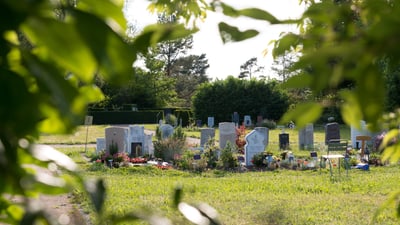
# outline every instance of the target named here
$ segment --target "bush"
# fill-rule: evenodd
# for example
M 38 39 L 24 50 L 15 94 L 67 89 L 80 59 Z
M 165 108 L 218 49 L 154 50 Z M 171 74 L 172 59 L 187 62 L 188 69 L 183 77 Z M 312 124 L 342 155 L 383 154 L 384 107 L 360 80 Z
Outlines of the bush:
M 182 155 L 185 144 L 185 140 L 183 139 L 179 139 L 167 138 L 169 139 L 160 140 L 154 143 L 154 154 L 156 158 L 160 158 L 168 162 L 173 161 L 175 155 Z
M 262 127 L 266 127 L 270 129 L 275 129 L 277 126 L 276 122 L 272 120 L 264 119 L 261 123 L 260 127 L 261 126 Z
M 229 142 L 227 142 L 226 147 L 222 150 L 220 158 L 220 166 L 224 169 L 232 169 L 237 167 L 238 165 L 238 161 L 236 156 L 236 152 L 237 150 L 233 144 Z
M 254 166 L 260 168 L 265 166 L 265 165 L 264 161 L 265 157 L 263 152 L 260 153 L 256 154 L 255 154 L 252 159 L 252 162 Z
M 205 143 L 204 150 L 204 157 L 207 162 L 207 167 L 210 168 L 215 168 L 217 165 L 218 157 L 218 153 L 219 149 L 215 144 L 215 139 L 210 139 Z

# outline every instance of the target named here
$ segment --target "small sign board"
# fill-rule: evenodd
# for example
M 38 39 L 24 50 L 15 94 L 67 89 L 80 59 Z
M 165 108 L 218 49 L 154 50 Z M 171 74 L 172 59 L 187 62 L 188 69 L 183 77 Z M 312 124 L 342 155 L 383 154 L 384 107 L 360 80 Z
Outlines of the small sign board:
M 93 116 L 85 116 L 85 125 L 92 125 L 93 120 Z

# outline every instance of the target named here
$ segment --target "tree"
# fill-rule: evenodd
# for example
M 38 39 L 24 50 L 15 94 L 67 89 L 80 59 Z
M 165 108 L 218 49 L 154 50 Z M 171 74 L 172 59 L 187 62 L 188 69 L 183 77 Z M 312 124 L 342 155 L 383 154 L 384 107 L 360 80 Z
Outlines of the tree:
M 296 71 L 292 71 L 291 68 L 293 64 L 297 61 L 299 57 L 297 53 L 293 50 L 291 52 L 287 51 L 283 54 L 278 56 L 274 59 L 273 64 L 271 68 L 281 79 L 281 80 L 285 82 L 288 78 L 293 76 L 296 75 Z
M 266 118 L 277 121 L 284 113 L 288 108 L 289 104 L 289 100 L 285 92 L 280 89 L 279 85 L 276 81 L 267 82 L 263 80 L 243 80 L 229 76 L 226 80 L 218 80 L 212 83 L 206 83 L 201 85 L 196 93 L 193 97 L 193 109 L 196 119 L 206 120 L 208 116 L 213 116 L 218 122 L 232 121 L 232 116 L 233 112 L 237 112 L 241 115 L 251 115 L 252 119 L 260 115 Z
M 187 50 L 191 49 L 193 44 L 193 36 L 189 36 L 180 39 L 172 40 L 159 43 L 155 51 L 158 53 L 158 58 L 164 62 L 164 72 L 167 77 L 172 77 L 172 70 L 173 66 L 180 56 L 184 56 L 187 52 Z M 177 17 L 175 13 L 169 15 L 165 13 L 158 14 L 158 23 L 165 24 L 177 24 Z
M 210 81 L 206 74 L 206 71 L 209 66 L 208 61 L 205 54 L 201 55 L 192 55 L 181 57 L 175 62 L 171 71 L 172 77 L 174 77 L 176 81 L 175 88 L 178 98 L 182 102 L 179 106 L 187 107 L 191 107 L 191 99 L 194 93 L 197 89 L 200 84 Z
M 248 60 L 243 64 L 240 67 L 240 73 L 238 77 L 241 78 L 249 77 L 249 79 L 251 79 L 253 74 L 258 73 L 263 71 L 264 67 L 258 65 L 257 63 L 257 59 L 258 58 L 254 57 Z

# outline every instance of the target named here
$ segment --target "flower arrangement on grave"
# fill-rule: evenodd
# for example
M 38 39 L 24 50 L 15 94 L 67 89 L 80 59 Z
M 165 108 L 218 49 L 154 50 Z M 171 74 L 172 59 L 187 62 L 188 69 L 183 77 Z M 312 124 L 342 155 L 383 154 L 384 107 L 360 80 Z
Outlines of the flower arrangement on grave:
M 142 164 L 147 163 L 148 160 L 146 159 L 148 158 L 136 157 L 135 158 L 131 158 L 130 161 L 131 163 L 138 164 Z
M 240 154 L 244 154 L 244 147 L 246 143 L 245 137 L 246 135 L 246 128 L 243 123 L 242 125 L 236 128 L 236 133 L 237 137 L 235 142 L 238 149 L 238 153 Z

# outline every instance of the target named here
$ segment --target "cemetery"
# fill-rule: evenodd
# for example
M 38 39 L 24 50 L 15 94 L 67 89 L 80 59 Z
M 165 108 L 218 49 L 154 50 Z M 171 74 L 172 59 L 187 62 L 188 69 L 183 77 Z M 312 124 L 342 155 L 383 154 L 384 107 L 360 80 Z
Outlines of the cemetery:
M 231 122 L 222 122 L 209 127 L 207 123 L 200 127 L 184 128 L 162 123 L 150 125 L 124 125 L 88 126 L 89 147 L 83 155 L 81 147 L 57 148 L 78 162 L 82 162 L 81 155 L 87 156 L 81 165 L 84 174 L 103 178 L 110 192 L 105 203 L 107 211 L 128 210 L 134 204 L 144 204 L 149 208 L 162 210 L 165 216 L 172 219 L 177 224 L 184 224 L 182 216 L 175 214 L 165 202 L 169 202 L 171 192 L 177 183 L 183 184 L 185 200 L 196 202 L 200 200 L 209 204 L 217 210 L 224 224 L 272 224 L 276 221 L 289 224 L 339 224 L 343 219 L 359 224 L 370 224 L 373 220 L 380 224 L 396 224 L 397 220 L 386 209 L 382 217 L 374 218 L 374 213 L 388 197 L 379 193 L 388 193 L 388 188 L 400 181 L 398 176 L 399 166 L 371 166 L 366 170 L 352 166 L 347 171 L 344 154 L 349 153 L 356 163 L 361 162 L 360 148 L 363 140 L 359 140 L 353 145 L 351 141 L 353 136 L 371 136 L 371 140 L 364 140 L 371 158 L 375 154 L 372 147 L 375 136 L 365 131 L 330 123 L 323 126 L 309 124 L 302 129 L 283 127 L 272 129 L 255 126 L 238 126 Z M 83 132 L 64 139 L 74 146 L 83 142 Z M 159 154 L 160 146 L 170 147 L 175 150 L 167 154 Z M 244 139 L 243 152 L 239 152 L 236 144 L 239 137 Z M 328 158 L 329 155 L 344 155 L 339 164 L 338 158 Z M 233 210 L 238 204 L 242 206 L 241 213 Z M 182 138 L 193 140 L 184 144 L 178 141 Z M 52 144 L 48 136 L 43 138 L 42 142 Z M 335 142 L 338 138 L 346 144 Z M 326 136 L 334 138 L 331 142 Z M 324 213 L 326 217 L 317 216 Z M 316 213 L 310 215 L 310 210 Z M 95 158 L 101 155 L 105 157 Z
M 197 135 L 194 142 L 188 143 L 182 127 L 163 123 L 163 121 L 156 125 L 156 131 L 145 130 L 144 125 L 109 126 L 104 129 L 104 137 L 96 137 L 96 150 L 92 157 L 93 162 L 103 164 L 108 167 L 115 168 L 130 166 L 157 166 L 163 169 L 168 169 L 172 168 L 200 172 L 212 169 L 219 169 L 242 172 L 247 171 L 271 171 L 279 169 L 329 171 L 332 178 L 339 173 L 346 171 L 346 175 L 351 169 L 369 170 L 370 165 L 376 166 L 384 164 L 379 156 L 380 151 L 378 145 L 380 133 L 373 134 L 367 131 L 365 122 L 360 121 L 361 130 L 351 127 L 349 134 L 340 134 L 340 125 L 334 121 L 324 125 L 323 139 L 316 140 L 314 136 L 314 125 L 310 124 L 300 129 L 295 128 L 293 122 L 287 126 L 278 126 L 274 131 L 275 138 L 270 136 L 270 128 L 252 125 L 250 116 L 245 115 L 242 125 L 238 125 L 238 119 L 233 116 L 234 122 L 221 122 L 215 127 L 213 117 L 209 117 L 206 125 L 195 128 Z

